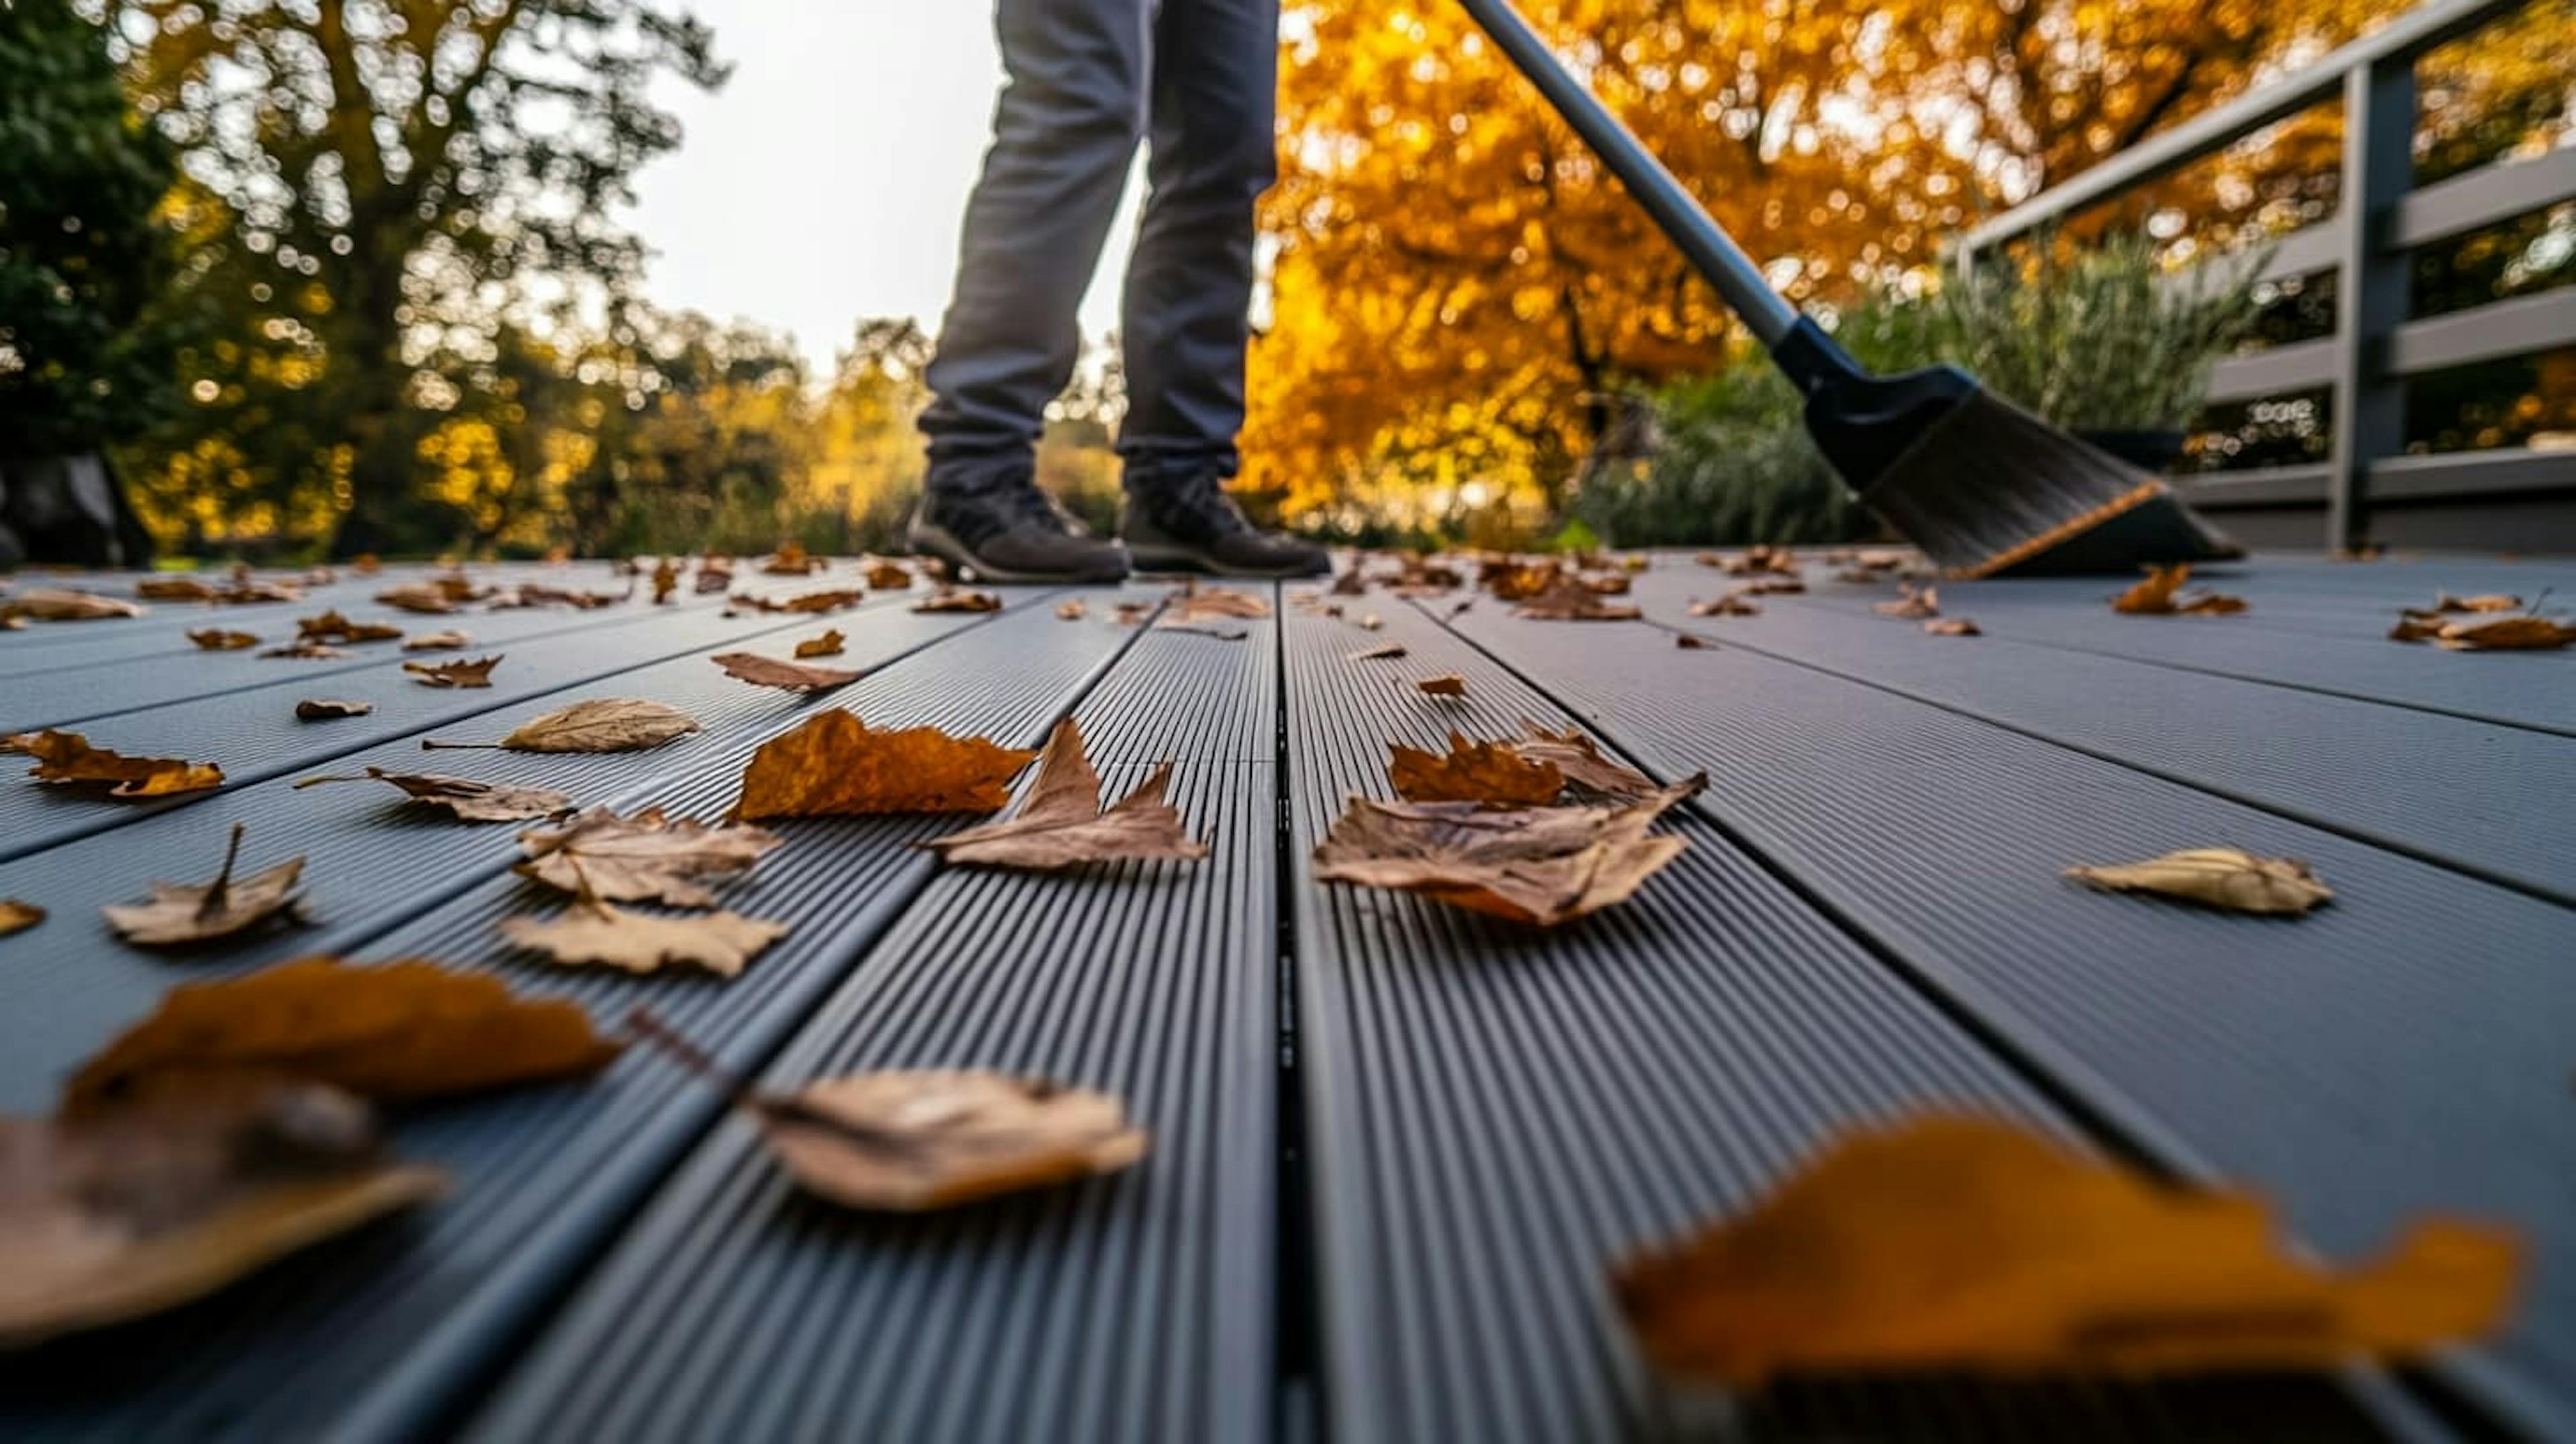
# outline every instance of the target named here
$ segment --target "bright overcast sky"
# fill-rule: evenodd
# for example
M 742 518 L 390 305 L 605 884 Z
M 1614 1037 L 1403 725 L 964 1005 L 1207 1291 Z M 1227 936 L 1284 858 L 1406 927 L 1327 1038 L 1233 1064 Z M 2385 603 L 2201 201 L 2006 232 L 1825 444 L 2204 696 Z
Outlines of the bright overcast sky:
M 655 303 L 787 330 L 823 374 L 863 316 L 910 315 L 935 328 L 950 290 L 962 210 L 986 143 L 999 70 L 987 0 L 691 0 L 695 13 L 714 28 L 718 52 L 734 66 L 731 81 L 713 96 L 666 84 L 660 96 L 684 121 L 684 144 L 642 171 L 633 225 L 653 254 L 645 292 Z M 1102 268 L 1110 283 L 1095 284 L 1083 308 L 1083 330 L 1095 338 L 1116 324 L 1116 272 L 1124 265 L 1136 197 L 1131 193 Z

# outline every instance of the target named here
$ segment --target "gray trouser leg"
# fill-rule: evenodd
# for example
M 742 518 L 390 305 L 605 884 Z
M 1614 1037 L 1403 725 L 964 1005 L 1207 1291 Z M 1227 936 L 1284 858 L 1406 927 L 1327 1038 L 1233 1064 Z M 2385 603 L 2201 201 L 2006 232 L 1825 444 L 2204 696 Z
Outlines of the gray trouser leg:
M 1094 270 L 1146 121 L 1153 0 L 999 0 L 996 25 L 1008 80 L 995 113 L 994 138 L 966 213 L 957 285 L 925 380 L 934 398 L 920 422 L 929 439 L 931 486 L 971 485 L 993 474 L 1025 469 L 1043 426 L 1043 412 L 1071 377 L 1080 346 L 1076 308 Z
M 1248 313 L 1254 280 L 1255 202 L 1276 176 L 1274 125 L 1279 0 L 1163 0 L 1155 25 L 1150 104 L 1150 191 L 1125 284 L 1122 335 L 1129 405 L 1118 442 L 1129 487 L 1153 486 L 1157 479 L 1210 471 L 1230 477 L 1237 467 L 1236 437 L 1244 419 Z

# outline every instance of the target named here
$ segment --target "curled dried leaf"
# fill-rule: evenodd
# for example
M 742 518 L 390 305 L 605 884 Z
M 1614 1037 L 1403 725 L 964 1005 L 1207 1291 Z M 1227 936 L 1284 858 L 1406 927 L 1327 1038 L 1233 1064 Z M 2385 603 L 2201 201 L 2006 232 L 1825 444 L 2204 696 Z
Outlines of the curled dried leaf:
M 680 569 L 672 558 L 664 557 L 657 561 L 650 578 L 652 602 L 657 605 L 666 605 L 670 603 L 681 579 Z
M 1364 614 L 1355 621 L 1354 625 L 1364 631 L 1375 632 L 1381 630 L 1384 625 L 1382 618 L 1373 613 Z
M 1936 617 L 1939 613 L 1938 588 L 1927 584 L 1918 589 L 1913 584 L 1900 582 L 1898 600 L 1873 604 L 1872 610 L 1880 614 L 1903 619 L 1924 619 Z
M 299 635 L 302 640 L 320 643 L 348 643 L 353 644 L 398 639 L 403 635 L 400 628 L 383 624 L 355 622 L 335 609 L 319 615 L 298 620 Z
M 379 604 L 415 614 L 428 615 L 442 615 L 454 612 L 461 602 L 471 598 L 454 595 L 451 589 L 429 582 L 396 586 L 377 593 L 374 599 Z
M 300 854 L 244 879 L 232 877 L 246 828 L 238 822 L 232 826 L 221 870 L 208 884 L 196 885 L 151 882 L 149 899 L 142 903 L 105 906 L 103 915 L 122 940 L 140 946 L 163 947 L 190 946 L 234 937 L 273 922 L 300 924 L 310 920 L 304 913 L 300 877 L 305 858 Z
M 298 702 L 294 710 L 298 720 L 309 722 L 341 719 L 366 715 L 375 711 L 375 703 L 325 699 L 306 699 Z
M 300 639 L 294 642 L 260 652 L 261 657 L 309 660 L 327 660 L 343 658 L 350 654 L 338 647 L 308 639 Z
M 1740 589 L 1734 589 L 1719 597 L 1705 601 L 1692 600 L 1687 607 L 1687 614 L 1694 617 L 1733 616 L 1752 616 L 1760 614 L 1761 608 L 1745 598 Z
M 1631 620 L 1642 616 L 1641 610 L 1633 604 L 1604 602 L 1600 596 L 1571 577 L 1561 576 L 1545 590 L 1524 601 L 1514 609 L 1514 616 L 1532 619 L 1596 621 Z
M 362 776 L 321 776 L 302 779 L 293 785 L 298 789 L 324 784 L 372 779 L 390 783 L 415 801 L 443 808 L 462 820 L 479 822 L 530 820 L 558 816 L 572 809 L 568 795 L 545 789 L 510 786 L 445 775 L 392 773 L 369 765 Z
M 545 753 L 603 753 L 651 749 L 700 730 L 698 721 L 686 713 L 662 703 L 644 699 L 601 698 L 585 700 L 535 718 L 510 731 L 498 744 L 459 744 L 423 739 L 423 749 L 496 746 L 501 749 Z
M 831 690 L 858 680 L 866 674 L 861 671 L 811 666 L 776 660 L 749 653 L 726 653 L 709 659 L 729 675 L 753 684 L 804 692 Z
M 1348 653 L 1346 659 L 1352 661 L 1390 659 L 1403 657 L 1408 654 L 1408 647 L 1399 643 L 1389 643 Z
M 2503 613 L 2519 611 L 2523 608 L 2523 600 L 2518 596 L 2499 594 L 2486 594 L 2461 598 L 2437 592 L 2437 600 L 2432 610 L 2437 613 Z
M 1749 582 L 1740 590 L 1748 596 L 1804 594 L 1807 589 L 1803 581 L 1793 578 L 1769 578 Z
M 845 635 L 837 629 L 828 629 L 817 636 L 798 641 L 792 650 L 797 659 L 841 655 L 844 649 Z
M 1272 616 L 1272 609 L 1266 600 L 1247 592 L 1220 586 L 1202 586 L 1193 582 L 1171 599 L 1160 623 L 1169 626 L 1221 619 L 1262 619 Z
M 2475 622 L 2455 622 L 2441 627 L 2437 644 L 2447 650 L 2556 650 L 2576 641 L 2576 626 L 2566 625 L 2539 615 L 2497 617 Z
M 745 606 L 765 613 L 822 614 L 855 606 L 864 600 L 865 590 L 854 588 L 839 588 L 807 593 L 783 599 L 742 595 L 729 599 L 737 606 Z
M 558 828 L 524 831 L 518 839 L 527 860 L 514 869 L 519 875 L 569 893 L 584 892 L 601 901 L 651 901 L 686 908 L 714 907 L 717 901 L 703 882 L 729 880 L 750 870 L 761 857 L 783 842 L 777 835 L 759 827 L 734 823 L 711 826 L 692 820 L 670 821 L 658 807 L 622 819 L 605 807 L 591 809 Z
M 942 585 L 927 596 L 914 603 L 911 610 L 917 613 L 978 613 L 999 611 L 1002 607 L 1001 599 L 994 592 L 965 589 Z
M 275 1260 L 441 1192 L 445 1179 L 433 1169 L 394 1164 L 383 1157 L 372 1118 L 362 1101 L 324 1086 L 266 1081 L 149 1102 L 76 1119 L 0 1118 L 0 1156 L 11 1164 L 0 1198 L 0 1348 L 20 1348 L 55 1337 L 147 1316 L 214 1292 Z
M 424 685 L 440 688 L 485 688 L 490 686 L 490 673 L 505 657 L 497 654 L 472 661 L 458 660 L 433 664 L 406 662 L 402 664 L 404 671 L 412 674 Z
M 2184 594 L 2180 589 L 2192 573 L 2188 564 L 2147 568 L 2148 576 L 2112 601 L 2114 612 L 2137 615 L 2232 615 L 2248 611 L 2248 604 L 2241 598 L 2205 591 Z
M 2179 850 L 2136 864 L 2073 867 L 2067 875 L 2104 889 L 2151 892 L 2226 910 L 2262 914 L 2302 914 L 2334 896 L 2301 860 L 2259 856 L 2234 847 Z
M 1457 673 L 1415 680 L 1414 685 L 1421 693 L 1434 696 L 1453 697 L 1465 696 L 1466 690 L 1465 678 Z
M 882 559 L 869 562 L 864 573 L 866 584 L 873 589 L 892 591 L 907 590 L 913 583 L 914 577 L 907 568 L 895 561 Z
M 1704 639 L 1688 633 L 1676 633 L 1675 638 L 1676 649 L 1691 650 L 1706 649 L 1712 645 Z
M 562 965 L 599 964 L 638 974 L 651 974 L 671 966 L 692 966 L 723 978 L 737 977 L 751 960 L 788 932 L 788 926 L 724 911 L 674 918 L 634 912 L 585 897 L 556 919 L 508 918 L 497 924 L 502 935 L 515 946 L 542 953 Z
M 596 1036 L 582 1007 L 568 1000 L 521 998 L 490 973 L 449 970 L 419 959 L 374 966 L 348 966 L 331 957 L 308 957 L 230 978 L 182 985 L 164 994 L 157 1011 L 121 1035 L 74 1074 L 64 1092 L 66 1114 L 150 1095 L 184 1093 L 193 1080 L 264 1073 L 323 1082 L 381 1102 L 406 1103 L 595 1072 L 616 1055 L 616 1047 Z
M 1100 778 L 1087 757 L 1078 725 L 1069 717 L 1056 725 L 1040 755 L 1037 774 L 1022 806 L 1011 817 L 918 844 L 956 863 L 1047 870 L 1108 861 L 1202 858 L 1208 849 L 1188 836 L 1181 813 L 1164 800 L 1172 764 L 1162 764 L 1128 796 L 1103 811 L 1100 801 Z
M 2520 1269 L 2520 1247 L 2507 1231 L 2461 1221 L 2428 1220 L 2413 1227 L 2385 1259 L 2338 1274 L 2294 1254 L 2254 1194 L 2183 1189 L 1995 1120 L 1933 1116 L 1839 1142 L 1746 1213 L 1616 1269 L 1613 1294 L 1649 1359 L 1665 1373 L 1751 1389 L 1783 1374 L 1937 1371 L 2128 1375 L 2214 1369 L 2324 1369 L 2365 1357 L 2402 1359 L 2491 1334 L 2505 1322 Z
M 443 650 L 461 650 L 471 645 L 471 637 L 461 630 L 449 629 L 412 637 L 403 642 L 401 650 L 408 652 Z
M 1059 620 L 1076 621 L 1084 619 L 1087 615 L 1087 605 L 1081 598 L 1073 598 L 1059 603 L 1055 609 L 1055 615 Z
M 0 606 L 9 615 L 50 622 L 129 618 L 143 616 L 148 609 L 134 602 L 75 590 L 40 588 L 32 588 L 10 595 Z
M 32 928 L 42 923 L 49 914 L 44 908 L 17 898 L 0 898 L 0 937 L 6 937 Z
M 189 640 L 200 649 L 211 651 L 229 651 L 245 649 L 259 645 L 260 640 L 256 635 L 238 631 L 219 629 L 194 629 L 186 634 Z
M 111 784 L 106 795 L 122 799 L 146 799 L 211 789 L 222 785 L 225 776 L 218 765 L 177 759 L 130 757 L 90 746 L 81 734 L 47 729 L 0 737 L 0 753 L 18 753 L 37 759 L 27 775 L 43 782 L 86 785 Z
M 745 820 L 798 816 L 918 812 L 996 812 L 1008 802 L 1008 782 L 1037 755 L 1032 751 L 1003 748 L 984 738 L 957 739 L 931 726 L 892 731 L 872 729 L 849 711 L 836 709 L 817 715 L 790 732 L 761 745 L 746 768 L 735 816 Z
M 1922 625 L 1922 630 L 1929 635 L 1961 637 L 1981 636 L 1981 630 L 1973 620 L 1965 618 L 1927 619 Z
M 1523 736 L 1511 744 L 1516 753 L 1527 761 L 1547 764 L 1561 772 L 1570 795 L 1577 800 L 1621 803 L 1653 797 L 1660 789 L 1648 776 L 1602 756 L 1593 738 L 1577 729 L 1553 731 L 1523 720 Z
M 828 564 L 822 559 L 811 557 L 800 543 L 791 541 L 781 545 L 773 554 L 761 562 L 760 571 L 772 575 L 803 576 L 822 569 Z
M 1388 777 L 1398 797 L 1410 802 L 1472 802 L 1493 806 L 1529 807 L 1550 805 L 1565 787 L 1565 774 L 1550 761 L 1526 756 L 1512 744 L 1473 741 L 1452 731 L 1446 756 L 1391 742 Z
M 146 600 L 189 601 L 203 602 L 215 600 L 217 589 L 206 583 L 189 577 L 158 576 L 140 579 L 133 590 L 136 597 Z
M 1532 925 L 1552 926 L 1624 901 L 1687 846 L 1681 837 L 1647 835 L 1656 817 L 1705 786 L 1705 777 L 1696 777 L 1626 807 L 1566 807 L 1489 810 L 1472 803 L 1385 803 L 1354 796 L 1312 859 L 1317 879 L 1424 893 L 1442 902 Z

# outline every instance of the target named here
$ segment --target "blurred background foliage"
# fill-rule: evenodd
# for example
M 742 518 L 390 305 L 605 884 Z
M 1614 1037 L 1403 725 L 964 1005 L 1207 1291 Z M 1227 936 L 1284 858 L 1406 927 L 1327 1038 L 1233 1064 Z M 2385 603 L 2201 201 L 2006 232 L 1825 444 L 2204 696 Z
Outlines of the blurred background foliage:
M 192 554 L 757 550 L 790 538 L 833 552 L 891 547 L 920 481 L 914 417 L 929 338 L 909 319 L 862 320 L 826 376 L 774 334 L 653 306 L 641 246 L 619 223 L 636 171 L 683 140 L 654 88 L 724 83 L 716 36 L 667 0 L 19 0 L 0 11 L 0 455 L 109 449 L 161 543 Z M 2400 7 L 2361 0 L 2016 0 L 1973 6 L 1910 0 L 1531 0 L 1531 16 L 1789 290 L 1879 365 L 1955 356 L 2070 425 L 2193 428 L 2191 466 L 2247 465 L 2310 456 L 2325 434 L 2316 397 L 2192 414 L 2206 362 L 2238 343 L 2308 339 L 2331 324 L 2330 285 L 2222 285 L 2178 306 L 2173 272 L 2332 213 L 2340 121 L 2332 106 L 2283 124 L 2035 247 L 1973 286 L 1942 274 L 1944 235 L 2390 18 Z M 1832 538 L 1861 527 L 1796 429 L 1793 402 L 1646 221 L 1451 6 L 1385 0 L 1289 0 L 1283 33 L 1282 182 L 1267 200 L 1244 493 L 1255 509 L 1343 539 L 1525 545 L 1575 526 L 1621 543 Z M 2568 140 L 2576 0 L 2541 0 L 2515 21 L 2438 50 L 2423 63 L 2419 173 L 2426 180 Z M 2576 426 L 2576 356 L 2469 367 L 2411 388 L 2412 445 L 2497 446 Z M 2425 253 L 2416 272 L 2418 315 L 2565 284 L 2576 274 L 2576 210 L 2562 206 Z M 1122 383 L 1111 338 L 1052 411 L 1039 467 L 1044 483 L 1096 527 L 1113 522 Z

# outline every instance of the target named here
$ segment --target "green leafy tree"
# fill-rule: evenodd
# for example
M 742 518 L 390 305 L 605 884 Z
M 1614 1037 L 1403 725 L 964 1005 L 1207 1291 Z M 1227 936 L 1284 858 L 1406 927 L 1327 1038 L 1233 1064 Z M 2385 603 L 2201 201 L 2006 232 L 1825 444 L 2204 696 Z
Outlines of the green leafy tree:
M 485 531 L 490 519 L 443 496 L 425 451 L 482 368 L 524 369 L 524 342 L 505 328 L 545 330 L 549 315 L 630 293 L 642 252 L 615 217 L 639 166 L 679 143 L 678 122 L 649 95 L 657 75 L 712 88 L 724 79 L 707 28 L 683 11 L 637 0 L 106 0 L 140 101 L 184 151 L 188 174 L 224 219 L 220 239 L 197 257 L 195 283 L 223 299 L 227 334 L 194 355 L 193 397 L 208 409 L 195 436 L 172 454 L 226 471 L 289 529 L 328 534 L 339 553 L 446 545 Z
M 126 98 L 99 30 L 60 0 L 20 0 L 0 8 L 0 454 L 47 455 L 88 452 L 140 430 L 160 414 L 171 388 L 171 337 L 150 316 L 173 267 L 173 236 L 156 209 L 174 177 L 172 149 L 146 127 Z

